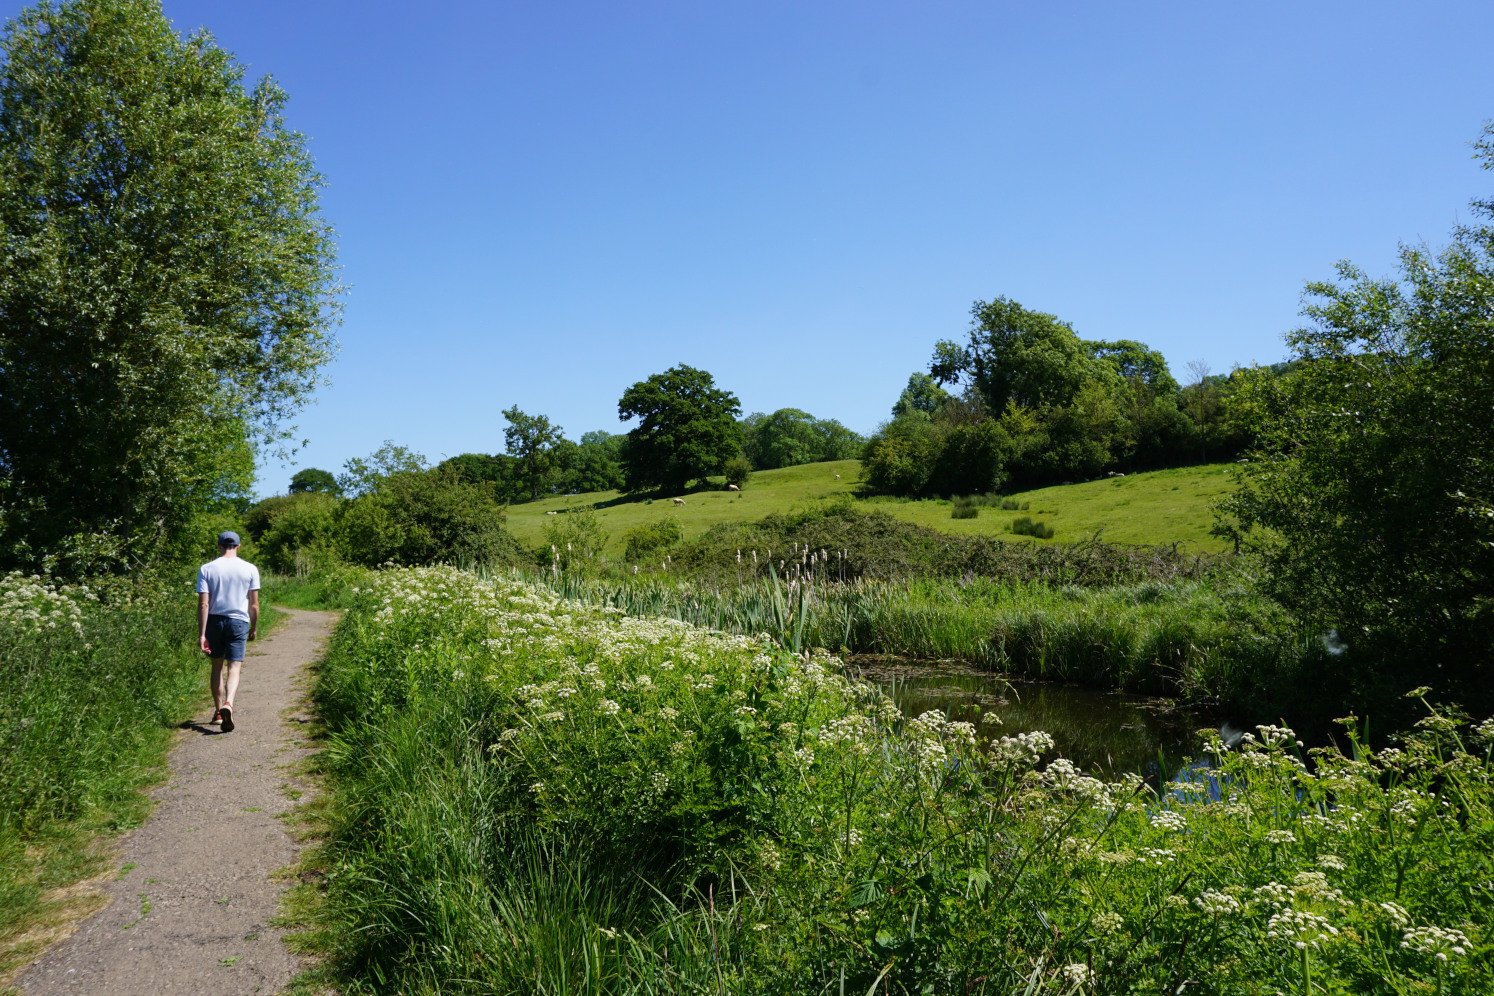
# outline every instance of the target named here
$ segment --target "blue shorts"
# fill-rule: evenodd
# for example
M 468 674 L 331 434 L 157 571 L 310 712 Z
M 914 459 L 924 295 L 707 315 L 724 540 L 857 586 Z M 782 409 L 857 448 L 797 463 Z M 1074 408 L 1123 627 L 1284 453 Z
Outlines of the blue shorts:
M 244 660 L 249 627 L 248 621 L 221 615 L 210 615 L 207 620 L 206 635 L 212 659 L 226 659 L 231 662 Z

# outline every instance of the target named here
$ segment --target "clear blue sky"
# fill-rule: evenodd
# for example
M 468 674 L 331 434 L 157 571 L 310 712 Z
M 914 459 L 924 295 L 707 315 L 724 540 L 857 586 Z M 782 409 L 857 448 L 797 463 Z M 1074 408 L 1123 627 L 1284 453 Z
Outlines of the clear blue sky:
M 332 470 L 390 438 L 436 459 L 463 452 L 501 452 L 504 407 L 547 414 L 573 438 L 590 429 L 620 430 L 615 403 L 628 384 L 681 362 L 707 369 L 751 411 L 796 406 L 867 433 L 883 420 L 910 372 L 925 367 L 936 339 L 963 337 L 972 301 L 1004 295 L 1071 321 L 1082 337 L 1139 339 L 1163 351 L 1181 380 L 1195 358 L 1217 370 L 1284 357 L 1282 333 L 1298 324 L 1301 288 L 1344 257 L 1389 274 L 1398 242 L 1439 242 L 1494 183 L 1470 158 L 1469 143 L 1494 111 L 1494 2 L 1171 3 L 817 2 L 387 2 L 164 0 L 179 31 L 204 25 L 257 76 L 273 74 L 291 93 L 289 115 L 327 177 L 324 211 L 336 228 L 349 296 L 331 383 L 299 420 L 307 445 L 296 462 Z M 293 469 L 272 463 L 261 470 L 260 493 L 283 491 Z

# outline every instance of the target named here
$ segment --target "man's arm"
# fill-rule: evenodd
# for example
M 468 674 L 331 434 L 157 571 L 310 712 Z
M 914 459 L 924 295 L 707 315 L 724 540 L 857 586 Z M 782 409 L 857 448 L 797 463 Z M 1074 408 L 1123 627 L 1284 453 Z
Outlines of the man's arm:
M 199 645 L 202 652 L 207 653 L 212 652 L 206 637 L 206 630 L 209 611 L 210 597 L 209 593 L 199 593 L 198 602 Z
M 249 591 L 248 596 L 249 628 L 248 639 L 255 640 L 257 635 L 257 623 L 259 616 L 259 589 Z

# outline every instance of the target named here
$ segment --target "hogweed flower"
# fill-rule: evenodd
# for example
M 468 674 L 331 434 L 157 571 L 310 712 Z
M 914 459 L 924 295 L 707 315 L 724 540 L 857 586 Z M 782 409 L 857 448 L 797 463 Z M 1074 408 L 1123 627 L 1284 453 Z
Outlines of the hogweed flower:
M 1062 970 L 1062 974 L 1067 981 L 1076 985 L 1081 985 L 1094 980 L 1094 972 L 1088 965 L 1081 963 L 1072 963 L 1065 966 Z
M 1268 922 L 1267 938 L 1285 942 L 1300 951 L 1310 948 L 1317 949 L 1338 936 L 1339 932 L 1326 918 L 1314 913 L 1288 908 L 1272 915 Z
M 1181 832 L 1187 829 L 1187 820 L 1181 813 L 1171 810 L 1165 810 L 1153 814 L 1149 817 L 1149 821 L 1154 828 L 1175 832 Z
M 1461 930 L 1432 926 L 1425 926 L 1405 929 L 1400 947 L 1422 954 L 1430 955 L 1439 961 L 1446 962 L 1451 957 L 1465 957 L 1471 945 L 1468 938 Z
M 1213 916 L 1222 916 L 1240 912 L 1242 907 L 1238 899 L 1227 893 L 1214 890 L 1207 890 L 1193 900 L 1193 905 L 1203 912 Z

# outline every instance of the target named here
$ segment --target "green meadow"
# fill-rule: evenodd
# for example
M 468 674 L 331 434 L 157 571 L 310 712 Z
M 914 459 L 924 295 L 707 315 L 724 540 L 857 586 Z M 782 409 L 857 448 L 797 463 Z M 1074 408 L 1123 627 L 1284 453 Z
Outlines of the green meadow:
M 974 519 L 952 519 L 952 501 L 939 499 L 864 498 L 860 503 L 905 521 L 961 536 L 997 536 L 1017 542 L 1040 542 L 1011 532 L 1012 523 L 1023 515 L 1054 527 L 1054 543 L 1087 541 L 1097 534 L 1106 542 L 1135 545 L 1176 545 L 1191 553 L 1223 550 L 1224 544 L 1209 534 L 1215 503 L 1233 488 L 1228 464 L 1215 464 L 1142 473 L 1004 495 L 1018 508 L 982 507 Z M 846 460 L 755 472 L 742 492 L 730 492 L 721 487 L 684 494 L 685 505 L 676 507 L 669 497 L 631 501 L 614 491 L 551 497 L 509 507 L 507 526 L 524 547 L 539 547 L 544 541 L 546 524 L 560 514 L 593 507 L 608 538 L 606 554 L 621 555 L 627 531 L 670 516 L 679 522 L 688 541 L 716 525 L 756 521 L 775 513 L 786 513 L 818 500 L 859 493 L 860 461 Z

